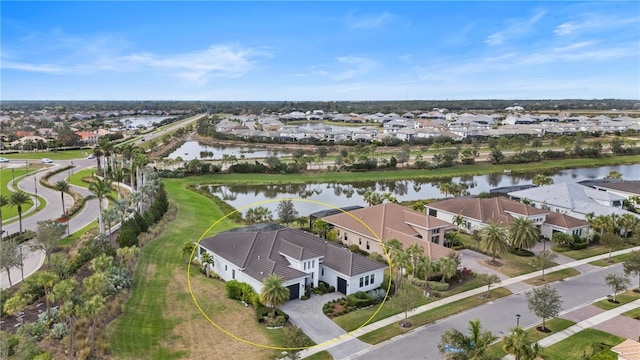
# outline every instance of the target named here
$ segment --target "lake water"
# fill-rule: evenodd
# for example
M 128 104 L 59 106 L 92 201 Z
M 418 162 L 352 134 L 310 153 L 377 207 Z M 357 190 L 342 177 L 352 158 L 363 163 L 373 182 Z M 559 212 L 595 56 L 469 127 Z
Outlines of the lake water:
M 248 159 L 261 158 L 265 158 L 272 155 L 286 154 L 290 154 L 290 151 L 283 150 L 273 150 L 262 147 L 253 147 L 245 146 L 241 147 L 235 146 L 210 146 L 201 144 L 196 141 L 188 141 L 167 156 L 170 158 L 175 159 L 179 157 L 185 160 L 201 159 L 210 160 L 219 160 L 223 158 L 223 155 L 235 156 L 239 159 L 243 158 Z
M 282 198 L 294 198 L 294 204 L 300 216 L 305 216 L 316 211 L 325 210 L 330 207 L 321 205 L 315 202 L 327 203 L 337 207 L 356 205 L 366 206 L 363 196 L 368 189 L 381 193 L 390 192 L 400 201 L 436 198 L 444 197 L 436 185 L 441 181 L 408 180 L 398 181 L 376 181 L 361 183 L 325 183 L 303 184 L 278 184 L 243 186 L 227 185 L 209 186 L 211 192 L 225 201 L 244 214 L 250 208 L 258 205 L 269 208 L 275 217 L 278 203 Z M 584 180 L 604 178 L 612 169 L 620 172 L 625 180 L 640 180 L 640 164 L 634 165 L 608 166 L 596 168 L 584 168 L 563 170 L 548 175 L 552 177 L 555 183 L 567 182 L 572 183 Z M 489 191 L 494 188 L 507 186 L 531 184 L 531 180 L 536 174 L 523 175 L 490 174 L 485 175 L 451 178 L 453 183 L 465 183 L 470 185 L 469 192 L 473 195 Z

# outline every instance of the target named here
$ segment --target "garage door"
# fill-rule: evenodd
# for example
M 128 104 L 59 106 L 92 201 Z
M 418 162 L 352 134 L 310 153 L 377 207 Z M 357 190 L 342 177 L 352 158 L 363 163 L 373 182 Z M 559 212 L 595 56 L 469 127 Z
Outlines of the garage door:
M 340 278 L 342 277 L 337 277 L 337 288 L 338 292 L 342 293 L 346 295 L 347 287 L 347 283 L 346 279 Z
M 299 297 L 299 292 L 300 286 L 299 284 L 296 284 L 288 286 L 288 288 L 290 292 L 290 296 L 289 300 L 298 299 Z

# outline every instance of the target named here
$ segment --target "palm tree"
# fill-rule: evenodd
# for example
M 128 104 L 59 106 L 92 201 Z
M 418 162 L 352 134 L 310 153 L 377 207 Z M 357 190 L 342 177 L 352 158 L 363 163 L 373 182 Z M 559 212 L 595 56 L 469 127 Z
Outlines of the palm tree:
M 509 239 L 510 245 L 522 249 L 524 248 L 529 249 L 535 246 L 536 243 L 540 237 L 540 230 L 534 222 L 524 217 L 517 217 L 511 222 L 509 232 Z
M 443 257 L 438 260 L 438 265 L 440 272 L 442 276 L 441 282 L 445 282 L 451 278 L 456 274 L 457 270 L 457 263 L 453 258 L 449 257 Z
M 211 267 L 214 263 L 214 259 L 212 255 L 208 252 L 205 252 L 201 254 L 201 263 L 206 273 L 206 276 L 209 277 L 210 265 Z
M 503 340 L 503 349 L 508 353 L 514 356 L 516 360 L 525 360 L 532 359 L 533 351 L 532 347 L 532 343 L 529 337 L 529 333 L 525 331 L 522 327 L 518 326 L 510 329 L 510 333 Z
M 626 237 L 629 237 L 631 233 L 635 231 L 640 225 L 640 220 L 634 215 L 630 213 L 622 215 L 619 220 L 619 225 L 623 230 L 622 234 Z
M 412 267 L 412 277 L 415 277 L 417 267 L 420 256 L 424 256 L 424 250 L 423 246 L 417 243 L 408 247 L 406 251 L 410 258 L 411 263 Z
M 102 178 L 94 177 L 94 182 L 89 185 L 89 191 L 92 192 L 94 197 L 98 199 L 99 203 L 99 213 L 98 211 L 99 219 L 99 224 L 100 234 L 104 234 L 105 231 L 102 213 L 103 205 L 103 200 L 106 198 L 115 201 L 115 200 L 111 194 L 111 180 L 107 178 Z
M 183 246 L 181 250 L 181 258 L 185 259 L 185 263 L 188 263 L 192 253 L 193 253 L 194 248 L 196 247 L 196 243 L 192 241 L 188 241 L 183 244 Z
M 44 289 L 45 297 L 45 301 L 47 316 L 50 317 L 50 313 L 49 292 L 54 286 L 58 280 L 58 276 L 50 271 L 37 271 L 33 276 L 35 279 L 35 283 Z
M 72 278 L 63 280 L 55 285 L 51 294 L 51 301 L 58 302 L 59 304 L 59 314 L 68 321 L 69 337 L 69 342 L 68 353 L 71 358 L 73 358 L 72 352 L 73 350 L 74 334 L 74 322 L 78 309 L 77 305 L 74 300 L 74 292 L 78 285 L 77 281 Z
M 320 236 L 320 237 L 325 238 L 326 234 L 329 230 L 329 225 L 325 220 L 321 219 L 317 219 L 313 224 L 312 227 L 312 231 Z
M 508 251 L 509 246 L 507 242 L 508 236 L 507 231 L 503 228 L 497 223 L 489 223 L 487 226 L 480 230 L 480 239 L 481 237 L 480 245 L 483 250 L 489 252 L 492 256 L 492 262 L 496 263 L 495 262 L 496 256 L 504 252 Z
M 111 224 L 119 219 L 119 215 L 116 208 L 113 205 L 102 210 L 102 216 L 105 223 L 107 227 L 109 235 L 109 241 L 112 242 L 112 232 L 111 230 L 112 226 Z
M 64 180 L 59 180 L 61 181 L 56 182 L 54 186 L 55 190 L 60 191 L 63 212 L 63 216 L 64 216 L 68 215 L 66 213 L 64 201 L 64 193 L 69 191 L 70 187 L 69 183 Z
M 442 336 L 438 348 L 444 359 L 481 359 L 485 358 L 487 349 L 491 343 L 497 339 L 489 330 L 483 330 L 479 320 L 469 320 L 469 334 L 468 336 L 455 329 L 448 329 Z
M 281 277 L 276 274 L 271 274 L 263 280 L 262 289 L 260 293 L 260 298 L 261 302 L 267 306 L 272 307 L 273 311 L 272 315 L 275 319 L 276 313 L 276 307 L 285 304 L 289 300 L 290 292 L 288 288 L 283 285 L 283 281 Z
M 458 214 L 453 217 L 453 224 L 457 226 L 459 228 L 465 225 L 466 225 L 466 219 L 462 215 Z
M 363 200 L 370 206 L 375 205 L 382 203 L 382 198 L 380 194 L 374 191 L 366 191 L 363 196 Z
M 6 195 L 2 194 L 0 194 L 0 240 L 1 240 L 3 232 L 2 225 L 2 207 L 9 205 L 9 199 Z
M 80 310 L 82 314 L 86 319 L 91 321 L 90 332 L 89 331 L 90 349 L 89 358 L 92 358 L 95 350 L 95 342 L 94 337 L 96 325 L 97 317 L 101 313 L 104 306 L 104 300 L 102 296 L 98 295 L 94 295 L 82 304 L 83 305 Z
M 12 193 L 9 200 L 9 204 L 12 206 L 16 206 L 17 208 L 19 219 L 19 230 L 22 235 L 22 205 L 32 203 L 30 196 L 25 192 L 21 190 Z

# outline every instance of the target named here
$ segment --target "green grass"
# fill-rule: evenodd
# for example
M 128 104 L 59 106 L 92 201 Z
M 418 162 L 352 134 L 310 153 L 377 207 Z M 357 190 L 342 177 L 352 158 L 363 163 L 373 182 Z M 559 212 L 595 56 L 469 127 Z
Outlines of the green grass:
M 544 338 L 554 334 L 567 328 L 575 324 L 575 322 L 568 320 L 560 318 L 554 318 L 545 322 L 545 327 L 552 331 L 548 333 L 538 331 L 535 326 L 526 330 L 529 335 L 529 338 L 533 344 L 534 343 Z M 502 339 L 489 347 L 487 355 L 488 355 L 488 358 L 501 358 L 508 354 L 502 348 L 503 344 Z
M 584 354 L 591 355 L 592 347 L 593 343 L 602 344 L 606 344 L 609 346 L 614 346 L 625 340 L 620 337 L 601 331 L 593 329 L 585 329 L 568 338 L 557 343 L 547 348 L 543 349 L 542 356 L 546 359 L 582 359 Z
M 578 250 L 558 251 L 563 255 L 567 256 L 576 260 L 587 258 L 599 255 L 609 253 L 610 248 L 602 245 L 594 245 L 584 249 Z M 618 247 L 614 247 L 613 250 L 614 251 L 626 248 L 625 246 Z M 554 251 L 556 251 L 556 247 L 554 247 Z
M 5 168 L 0 169 L 0 194 L 7 196 L 8 199 L 12 192 L 8 187 L 10 181 L 15 178 L 14 187 L 16 190 L 15 184 L 27 174 L 27 167 L 21 168 L 14 168 L 14 170 Z M 2 207 L 2 219 L 4 220 L 18 216 L 17 208 L 9 205 Z M 32 204 L 26 204 L 22 206 L 23 214 L 35 204 L 33 204 L 34 198 L 31 199 Z M 28 173 L 31 174 L 37 168 L 31 167 Z M 38 204 L 42 203 L 42 199 L 39 196 Z M 37 169 L 42 168 L 39 165 Z
M 69 183 L 80 187 L 87 188 L 88 188 L 89 184 L 89 183 L 82 181 L 82 178 L 85 177 L 91 176 L 96 172 L 96 168 L 88 168 L 79 171 L 73 172 L 68 181 Z
M 93 228 L 97 226 L 98 224 L 97 220 L 86 225 L 86 226 L 79 230 L 64 238 L 60 239 L 57 245 L 57 246 L 62 247 L 68 247 L 75 243 L 81 236 L 88 232 Z M 73 221 L 73 217 L 72 220 L 70 221 Z
M 329 351 L 325 350 L 315 354 L 305 358 L 305 359 L 312 360 L 333 360 L 333 358 Z
M 371 308 L 351 312 L 333 319 L 336 324 L 341 327 L 347 332 L 352 331 L 363 326 L 365 322 L 372 323 L 402 312 L 401 308 L 395 304 L 394 298 L 392 297 L 385 302 L 379 310 L 377 306 Z M 422 290 L 416 288 L 411 286 L 412 291 L 421 299 L 416 303 L 416 307 L 435 301 L 435 297 L 427 298 L 422 295 Z M 368 321 L 374 314 L 376 313 L 374 317 L 369 321 Z M 409 286 L 411 285 L 405 284 L 403 286 Z
M 634 318 L 640 320 L 640 307 L 639 307 L 626 312 L 622 314 L 622 315 Z
M 579 271 L 572 268 L 569 268 L 545 274 L 544 281 L 539 277 L 528 279 L 523 282 L 531 285 L 537 286 L 556 281 L 562 280 L 569 277 L 575 276 L 580 274 Z
M 606 267 L 617 263 L 622 263 L 626 261 L 631 257 L 631 253 L 628 253 L 619 255 L 611 257 L 612 262 L 609 262 L 608 259 L 604 259 L 591 262 L 589 264 L 602 267 Z
M 174 269 L 184 266 L 179 255 L 183 243 L 188 240 L 196 240 L 214 220 L 225 216 L 203 196 L 184 190 L 182 182 L 169 180 L 164 182 L 172 201 L 177 204 L 190 204 L 179 208 L 178 216 L 171 226 L 166 228 L 163 234 L 142 249 L 135 273 L 135 280 L 130 298 L 125 305 L 123 315 L 110 325 L 110 346 L 113 353 L 120 358 L 171 358 L 159 352 L 159 344 L 163 338 L 170 336 L 172 329 L 178 324 L 171 318 L 170 311 L 166 307 L 166 289 Z M 150 267 L 154 268 L 153 274 L 145 274 L 144 270 Z M 222 227 L 230 227 L 229 223 L 222 223 Z
M 629 303 L 638 299 L 640 299 L 640 293 L 635 292 L 632 290 L 617 295 L 616 300 L 620 303 L 613 303 L 608 301 L 608 299 L 602 300 L 592 304 L 604 310 L 609 310 L 625 304 Z
M 500 255 L 501 259 L 495 259 L 503 265 L 499 266 L 494 266 L 488 263 L 482 263 L 485 265 L 510 277 L 514 277 L 536 271 L 539 269 L 532 264 L 534 257 L 520 256 L 507 252 Z M 472 248 L 475 247 L 479 247 L 479 243 L 474 240 L 469 234 L 459 233 L 459 237 L 463 244 Z
M 481 295 L 471 297 L 459 300 L 419 314 L 409 317 L 409 319 L 413 326 L 410 328 L 402 328 L 396 323 L 377 329 L 359 337 L 360 340 L 371 344 L 377 344 L 404 333 L 418 326 L 421 326 L 466 310 L 511 294 L 511 291 L 505 288 L 491 289 L 491 298 L 486 298 Z

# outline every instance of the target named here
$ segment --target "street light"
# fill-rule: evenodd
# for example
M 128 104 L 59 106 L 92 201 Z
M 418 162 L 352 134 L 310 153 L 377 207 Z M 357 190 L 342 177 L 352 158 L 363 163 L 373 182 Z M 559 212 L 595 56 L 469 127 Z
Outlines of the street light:
M 22 281 L 24 281 L 24 276 L 23 259 L 23 253 L 22 251 L 23 245 L 21 244 L 18 245 L 20 252 L 20 257 L 21 273 Z
M 520 314 L 516 314 L 516 318 L 517 322 L 516 327 L 519 327 L 519 321 L 521 316 Z

